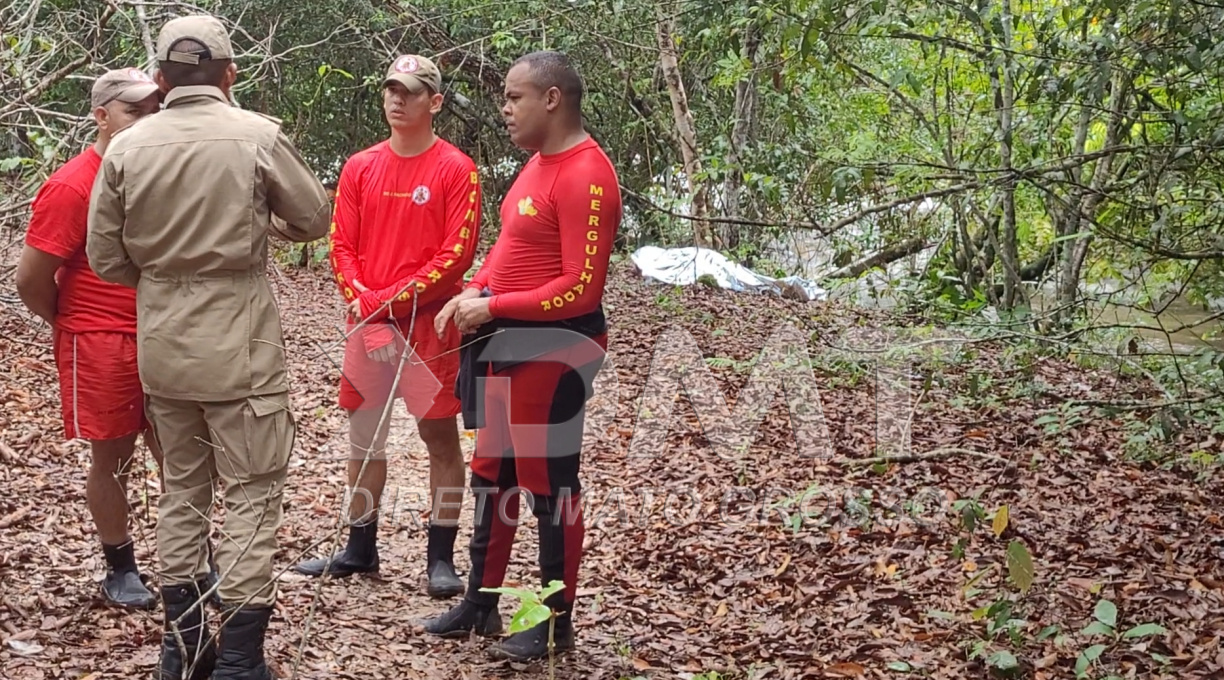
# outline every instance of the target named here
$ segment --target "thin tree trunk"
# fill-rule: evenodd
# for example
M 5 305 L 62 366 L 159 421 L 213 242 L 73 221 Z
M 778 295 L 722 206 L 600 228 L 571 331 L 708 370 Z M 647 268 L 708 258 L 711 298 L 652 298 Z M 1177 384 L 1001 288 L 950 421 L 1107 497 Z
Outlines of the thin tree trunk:
M 145 48 L 147 61 L 150 66 L 156 66 L 156 50 L 144 2 L 140 1 L 135 3 L 135 12 L 141 31 L 141 38 Z
M 1081 222 L 1081 213 L 1079 208 L 1083 203 L 1084 190 L 1088 182 L 1088 169 L 1090 164 L 1086 164 L 1069 172 L 1075 179 L 1066 207 L 1060 210 L 1061 216 L 1057 224 L 1056 235 L 1065 239 L 1059 243 L 1059 263 L 1057 279 L 1056 298 L 1060 307 L 1064 306 L 1065 311 L 1059 313 L 1060 320 L 1065 321 L 1072 315 L 1071 306 L 1075 299 L 1078 286 L 1079 272 L 1074 263 L 1075 259 L 1076 241 L 1067 237 L 1078 232 Z M 1072 151 L 1072 155 L 1082 155 L 1086 147 L 1088 132 L 1093 119 L 1093 106 L 1083 106 L 1077 124 Z
M 1097 161 L 1088 190 L 1083 192 L 1078 214 L 1079 222 L 1091 224 L 1095 219 L 1096 213 L 1106 198 L 1104 186 L 1111 181 L 1113 161 L 1117 154 L 1108 154 Z M 1129 96 L 1132 80 L 1126 71 L 1115 71 L 1117 78 L 1112 84 L 1108 109 L 1111 115 L 1106 127 L 1106 136 L 1103 148 L 1111 148 L 1116 146 L 1126 118 L 1123 111 L 1123 104 Z M 1068 287 L 1060 293 L 1060 304 L 1067 305 L 1074 302 L 1078 291 L 1078 284 L 1093 236 L 1089 233 L 1070 242 L 1074 244 L 1064 265 L 1064 284 Z
M 728 171 L 722 186 L 723 213 L 727 218 L 738 219 L 742 214 L 740 198 L 743 186 L 743 150 L 749 141 L 749 135 L 756 125 L 757 91 L 757 64 L 760 42 L 760 32 L 756 24 L 750 24 L 745 31 L 741 54 L 749 64 L 749 73 L 735 85 L 734 117 L 727 159 Z M 722 241 L 726 248 L 735 248 L 739 242 L 739 226 L 734 224 L 726 224 L 722 229 Z
M 1005 52 L 1003 56 L 1002 84 L 996 100 L 1001 106 L 999 110 L 1001 168 L 1007 178 L 1003 187 L 1003 228 L 999 252 L 1004 269 L 1004 293 L 1002 303 L 1004 309 L 1011 309 L 1016 305 L 1018 296 L 1023 295 L 1020 286 L 1018 244 L 1015 203 L 1015 179 L 1012 175 L 1012 156 L 1014 89 L 1014 70 L 1011 55 Z M 1001 17 L 1003 49 L 1010 50 L 1011 21 L 1010 0 L 1001 0 Z M 997 76 L 992 76 L 998 86 Z
M 689 190 L 694 229 L 694 239 L 697 246 L 710 247 L 715 246 L 712 229 L 708 220 L 709 213 L 708 198 L 705 183 L 701 178 L 702 170 L 694 125 L 679 67 L 677 47 L 674 38 L 675 30 L 674 13 L 663 5 L 670 0 L 657 0 L 655 5 L 657 20 L 657 36 L 660 53 L 660 66 L 667 85 L 672 104 L 677 140 L 681 153 L 684 170 Z
M 920 252 L 931 245 L 924 237 L 914 237 L 888 247 L 870 256 L 837 270 L 827 277 L 832 279 L 843 278 L 854 278 L 875 267 L 886 265 L 903 258 Z

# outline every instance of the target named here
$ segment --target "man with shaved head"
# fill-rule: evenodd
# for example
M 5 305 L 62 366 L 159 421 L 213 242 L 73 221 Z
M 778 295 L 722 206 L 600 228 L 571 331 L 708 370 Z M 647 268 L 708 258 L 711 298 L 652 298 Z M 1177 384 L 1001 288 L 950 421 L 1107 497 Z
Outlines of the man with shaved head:
M 101 279 L 136 289 L 138 363 L 145 394 L 145 411 L 163 453 L 163 491 L 159 502 L 157 536 L 164 610 L 159 679 L 267 680 L 273 676 L 264 658 L 264 640 L 277 595 L 273 564 L 296 425 L 291 411 L 283 334 L 276 300 L 266 274 L 270 237 L 303 243 L 326 236 L 331 204 L 322 185 L 274 119 L 232 106 L 229 94 L 238 74 L 226 26 L 210 15 L 174 18 L 163 26 L 157 39 L 157 83 L 165 94 L 165 110 L 138 122 L 108 148 L 93 189 L 86 248 L 92 267 Z M 216 479 L 224 483 L 225 519 L 216 556 L 223 613 L 219 644 L 214 648 L 203 613 L 201 591 L 207 590 L 208 556 L 201 538 L 208 534 Z
M 476 499 L 476 520 L 470 547 L 472 565 L 465 601 L 424 625 L 430 634 L 461 638 L 471 631 L 486 635 L 498 632 L 497 595 L 484 590 L 502 586 L 511 552 L 522 490 L 538 523 L 540 576 L 544 587 L 557 580 L 564 587 L 544 601 L 556 613 L 554 638 L 557 651 L 574 647 L 573 609 L 584 534 L 578 477 L 584 410 L 607 346 L 607 325 L 601 304 L 611 250 L 621 217 L 619 181 L 610 159 L 584 129 L 581 108 L 584 85 L 566 55 L 546 50 L 520 57 L 506 75 L 503 114 L 511 140 L 521 148 L 535 152 L 519 174 L 501 206 L 502 231 L 489 256 L 470 284 L 437 315 L 436 330 L 441 336 L 452 322 L 462 333 L 476 335 L 465 341 L 457 385 L 467 428 L 480 430 L 471 464 L 471 486 Z M 541 659 L 549 654 L 549 621 L 494 644 L 491 651 L 495 658 L 518 660 Z

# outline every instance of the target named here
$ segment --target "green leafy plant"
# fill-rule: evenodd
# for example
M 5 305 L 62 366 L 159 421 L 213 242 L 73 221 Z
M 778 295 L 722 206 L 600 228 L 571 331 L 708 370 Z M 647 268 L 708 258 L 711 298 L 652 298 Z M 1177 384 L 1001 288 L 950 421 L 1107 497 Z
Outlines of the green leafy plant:
M 755 356 L 743 361 L 736 360 L 728 357 L 722 357 L 716 356 L 705 358 L 707 365 L 713 368 L 729 368 L 738 373 L 747 373 L 755 366 L 759 357 Z
M 1089 637 L 1106 636 L 1114 642 L 1166 633 L 1167 629 L 1155 623 L 1145 623 L 1134 626 L 1119 635 L 1117 631 L 1118 627 L 1118 611 L 1116 605 L 1108 599 L 1100 599 L 1094 608 L 1093 619 L 1080 633 Z M 1077 658 L 1075 669 L 1077 678 L 1086 678 L 1090 668 L 1108 648 L 1109 644 L 1095 644 L 1083 650 Z
M 555 674 L 555 624 L 557 612 L 549 607 L 544 601 L 566 587 L 562 581 L 554 579 L 540 591 L 520 588 L 503 587 L 493 588 L 481 588 L 482 592 L 494 593 L 515 598 L 521 603 L 511 619 L 508 630 L 511 634 L 523 632 L 547 621 L 549 625 L 548 636 L 549 662 L 549 677 L 553 678 Z
M 970 659 L 980 659 L 998 676 L 1012 676 L 1021 672 L 1022 666 L 1019 655 L 1031 640 L 1026 631 L 1030 624 L 1021 612 L 1023 608 L 1023 598 L 1032 587 L 1035 576 L 1035 569 L 1027 547 L 1019 540 L 1012 540 L 1007 544 L 1005 555 L 1007 579 L 1019 592 L 1019 597 L 1001 591 L 990 595 L 991 603 L 973 610 L 971 616 L 972 620 L 985 622 L 985 634 L 976 636 L 968 642 Z M 961 498 L 952 504 L 959 530 L 969 535 L 962 535 L 953 549 L 955 559 L 963 559 L 975 531 L 985 524 L 988 514 L 978 498 Z M 987 577 L 997 571 L 997 564 L 991 564 L 970 578 L 962 588 L 964 598 L 968 601 L 984 594 L 987 589 Z M 989 530 L 994 539 L 1001 539 L 1013 521 L 1009 505 L 1002 505 L 990 515 Z M 1057 631 L 1053 627 L 1047 627 L 1038 642 Z

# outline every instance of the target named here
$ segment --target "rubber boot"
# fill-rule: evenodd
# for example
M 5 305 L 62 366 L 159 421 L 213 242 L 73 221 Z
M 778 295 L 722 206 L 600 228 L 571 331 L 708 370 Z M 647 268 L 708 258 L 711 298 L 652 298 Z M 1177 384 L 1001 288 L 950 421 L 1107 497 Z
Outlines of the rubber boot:
M 428 579 L 427 592 L 430 597 L 440 599 L 457 596 L 464 592 L 464 584 L 457 574 L 453 564 L 453 549 L 458 531 L 458 526 L 443 526 L 430 523 L 428 531 L 427 564 L 427 573 Z
M 491 608 L 482 604 L 477 604 L 465 599 L 441 615 L 423 622 L 427 633 L 444 638 L 458 638 L 467 637 L 472 633 L 486 637 L 498 636 L 503 630 L 500 614 L 495 605 Z
M 273 609 L 269 606 L 228 609 L 223 614 L 224 625 L 221 630 L 216 665 L 210 680 L 277 680 L 275 676 L 267 665 L 264 656 L 265 635 Z
M 539 544 L 539 562 L 542 586 L 546 587 L 553 581 L 565 582 L 566 563 L 578 561 L 582 547 L 583 522 L 580 510 L 568 499 L 558 502 L 554 496 L 536 497 L 533 512 L 537 520 Z M 489 651 L 493 658 L 520 661 L 547 658 L 549 654 L 550 623 L 546 621 L 528 630 L 514 634 L 492 646 Z M 567 590 L 572 598 L 572 587 L 551 594 L 543 603 L 556 613 L 552 626 L 553 652 L 560 653 L 573 649 L 575 641 L 572 619 L 573 601 L 567 601 Z
M 157 597 L 147 588 L 142 579 L 136 562 L 133 541 L 129 540 L 119 545 L 109 545 L 103 544 L 102 549 L 107 565 L 107 571 L 100 587 L 103 597 L 111 604 L 130 609 L 148 610 L 156 607 Z
M 499 598 L 498 594 L 482 592 L 479 588 L 479 580 L 482 576 L 491 540 L 497 505 L 497 496 L 493 495 L 478 503 L 470 547 L 472 570 L 469 576 L 468 592 L 462 601 L 438 617 L 423 622 L 426 633 L 445 638 L 465 637 L 472 633 L 483 636 L 495 636 L 503 631 L 501 618 L 497 608 Z M 472 481 L 473 487 L 492 488 L 492 483 L 473 475 Z M 513 511 L 517 513 L 517 505 Z
M 153 680 L 207 680 L 213 671 L 217 657 L 213 641 L 208 632 L 204 609 L 199 600 L 201 592 L 196 585 L 185 585 L 163 586 L 161 596 L 164 611 L 162 645 L 158 670 Z
M 317 577 L 325 573 L 331 577 L 345 577 L 361 573 L 377 573 L 380 569 L 380 565 L 376 539 L 378 520 L 375 519 L 365 524 L 356 524 L 350 525 L 347 545 L 344 550 L 329 557 L 306 560 L 293 567 L 297 573 Z
M 146 587 L 137 571 L 118 571 L 110 570 L 106 575 L 101 585 L 101 591 L 107 602 L 120 607 L 137 610 L 150 610 L 156 605 L 157 597 Z
M 549 641 L 550 623 L 546 621 L 527 630 L 512 635 L 490 647 L 489 653 L 494 659 L 518 661 L 528 661 L 548 658 L 549 654 Z M 553 625 L 553 654 L 559 654 L 573 649 L 575 645 L 575 638 L 570 607 L 558 605 L 551 605 L 555 611 L 560 610 Z

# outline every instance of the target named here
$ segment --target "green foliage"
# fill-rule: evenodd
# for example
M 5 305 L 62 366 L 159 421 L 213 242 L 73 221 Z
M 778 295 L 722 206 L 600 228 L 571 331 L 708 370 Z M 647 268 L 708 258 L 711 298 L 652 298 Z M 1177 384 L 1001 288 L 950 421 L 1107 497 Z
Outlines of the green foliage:
M 539 591 L 508 587 L 490 588 L 482 588 L 481 591 L 509 596 L 519 600 L 520 606 L 513 616 L 508 628 L 510 633 L 517 633 L 534 627 L 551 619 L 554 613 L 544 602 L 550 596 L 564 589 L 564 583 L 554 579 L 548 586 Z
M 386 66 L 401 51 L 434 55 L 442 66 L 447 100 L 436 121 L 440 134 L 472 155 L 484 170 L 484 241 L 496 236 L 498 201 L 529 153 L 512 146 L 499 123 L 503 75 L 517 56 L 541 48 L 565 50 L 585 78 L 585 121 L 614 161 L 627 192 L 620 247 L 691 242 L 695 224 L 686 218 L 694 188 L 708 189 L 712 213 L 738 219 L 722 226 L 727 255 L 772 274 L 799 272 L 806 257 L 829 261 L 802 272 L 815 278 L 906 238 L 925 237 L 931 246 L 908 271 L 888 262 L 867 271 L 888 281 L 861 298 L 872 304 L 892 300 L 932 320 L 991 320 L 1013 331 L 1061 333 L 1080 331 L 1090 318 L 1087 296 L 1098 289 L 1137 305 L 1151 305 L 1172 293 L 1197 306 L 1224 297 L 1224 258 L 1206 256 L 1224 247 L 1224 183 L 1216 149 L 1224 139 L 1224 103 L 1214 94 L 1224 72 L 1224 44 L 1210 38 L 1224 30 L 1224 7 L 1174 0 L 1068 3 L 945 2 L 941 3 L 716 0 L 713 4 L 675 3 L 672 25 L 702 172 L 685 179 L 671 92 L 659 73 L 656 3 L 587 0 L 480 5 L 450 0 L 386 1 L 204 0 L 196 5 L 227 20 L 241 55 L 235 97 L 241 106 L 278 116 L 321 178 L 334 180 L 348 156 L 386 137 L 379 90 Z M 47 75 L 85 58 L 84 66 L 32 98 L 40 109 L 8 114 L 0 164 L 1 191 L 18 194 L 87 141 L 89 125 L 79 126 L 91 79 L 105 67 L 148 63 L 139 16 L 127 3 L 100 29 L 105 3 L 60 0 L 42 3 L 35 18 L 0 35 L 0 90 L 26 92 Z M 1010 249 L 1041 290 L 1009 301 L 1003 284 L 1018 277 L 1003 259 Z M 150 14 L 150 30 L 178 9 L 168 6 Z M 862 293 L 862 282 L 848 281 L 841 289 Z M 838 226 L 817 238 L 811 226 Z
M 1021 541 L 1014 540 L 1009 543 L 1007 550 L 1007 563 L 1010 579 L 1022 592 L 1027 593 L 1034 581 L 1035 575 L 1035 568 L 1027 549 Z

